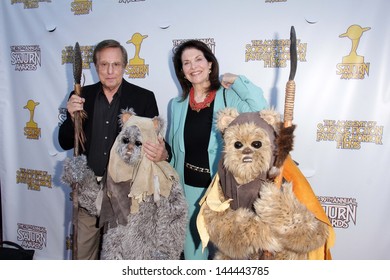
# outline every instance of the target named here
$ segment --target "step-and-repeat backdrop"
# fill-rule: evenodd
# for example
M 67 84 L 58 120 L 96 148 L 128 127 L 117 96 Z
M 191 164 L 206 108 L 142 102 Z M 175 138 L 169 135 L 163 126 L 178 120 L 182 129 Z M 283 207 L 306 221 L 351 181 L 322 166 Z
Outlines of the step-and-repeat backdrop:
M 74 45 L 77 41 L 81 47 L 83 62 L 83 85 L 98 82 L 92 59 L 93 47 L 101 40 L 111 38 L 122 42 L 130 56 L 124 78 L 130 82 L 152 90 L 156 95 L 161 115 L 167 119 L 169 101 L 180 93 L 180 89 L 175 77 L 172 62 L 172 51 L 183 40 L 195 38 L 207 43 L 219 59 L 221 73 L 229 72 L 244 75 L 263 88 L 270 105 L 283 112 L 285 87 L 290 71 L 289 43 L 291 25 L 296 29 L 298 60 L 294 121 L 297 126 L 295 147 L 292 156 L 312 186 L 335 229 L 336 242 L 331 252 L 334 259 L 390 259 L 390 224 L 387 219 L 390 208 L 390 184 L 388 179 L 390 160 L 390 20 L 390 2 L 386 0 L 328 0 L 324 1 L 300 0 L 202 0 L 194 1 L 172 0 L 5 0 L 0 2 L 0 122 L 1 126 L 0 147 L 0 171 L 3 218 L 3 239 L 17 242 L 25 248 L 36 249 L 36 259 L 71 259 L 72 209 L 69 186 L 63 184 L 60 178 L 64 158 L 72 156 L 72 151 L 62 151 L 57 140 L 58 129 L 64 119 L 68 94 L 73 88 L 72 62 Z

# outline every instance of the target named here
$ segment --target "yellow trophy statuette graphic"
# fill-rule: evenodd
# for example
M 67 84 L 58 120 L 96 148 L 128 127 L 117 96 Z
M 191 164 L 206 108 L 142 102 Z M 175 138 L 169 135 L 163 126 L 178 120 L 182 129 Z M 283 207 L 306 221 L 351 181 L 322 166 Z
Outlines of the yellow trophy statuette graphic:
M 22 108 L 27 109 L 28 109 L 30 113 L 30 120 L 26 123 L 26 127 L 31 128 L 36 128 L 38 127 L 36 122 L 33 120 L 34 116 L 35 108 L 38 104 L 39 106 L 39 102 L 35 102 L 32 100 L 28 100 L 27 104 Z
M 132 43 L 135 47 L 135 52 L 134 57 L 130 59 L 125 71 L 129 78 L 145 78 L 145 76 L 149 74 L 149 65 L 145 65 L 145 61 L 144 59 L 140 57 L 139 52 L 140 54 L 141 45 L 144 39 L 148 37 L 147 35 L 143 35 L 139 33 L 134 33 L 131 38 L 131 39 L 126 42 L 128 44 Z
M 135 48 L 135 53 L 134 58 L 130 59 L 129 63 L 131 64 L 129 65 L 144 65 L 144 59 L 140 58 L 140 56 L 139 56 L 141 44 L 144 39 L 148 37 L 147 35 L 142 35 L 139 33 L 134 33 L 131 39 L 126 42 L 127 43 L 129 44 L 130 43 L 134 44 Z
M 361 36 L 362 36 L 363 32 L 370 30 L 372 28 L 368 27 L 362 28 L 361 26 L 357 25 L 351 25 L 347 30 L 347 32 L 340 35 L 339 36 L 340 38 L 344 37 L 348 37 L 352 42 L 352 45 L 350 53 L 348 56 L 344 56 L 342 62 L 345 63 L 353 63 L 355 64 L 360 63 L 364 63 L 364 57 L 357 54 L 357 50 Z
M 24 134 L 27 138 L 28 139 L 34 139 L 36 140 L 40 138 L 41 133 L 41 129 L 37 127 L 39 126 L 38 125 L 34 120 L 34 115 L 36 106 L 39 105 L 39 102 L 36 102 L 32 100 L 28 100 L 27 104 L 22 108 L 27 109 L 28 109 L 30 114 L 30 118 L 28 122 L 26 122 L 26 126 L 24 129 Z

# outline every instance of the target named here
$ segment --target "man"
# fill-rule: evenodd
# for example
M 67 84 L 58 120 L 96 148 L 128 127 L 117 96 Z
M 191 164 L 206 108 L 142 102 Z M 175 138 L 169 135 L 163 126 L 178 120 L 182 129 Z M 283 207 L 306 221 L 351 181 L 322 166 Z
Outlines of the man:
M 118 117 L 122 109 L 132 108 L 138 116 L 149 117 L 159 116 L 159 113 L 154 93 L 148 90 L 132 84 L 122 78 L 127 64 L 127 53 L 124 47 L 118 42 L 114 40 L 104 40 L 95 47 L 93 55 L 93 60 L 100 82 L 83 87 L 80 97 L 71 92 L 67 105 L 67 118 L 60 127 L 58 137 L 60 146 L 65 150 L 74 149 L 74 115 L 76 111 L 84 110 L 88 116 L 83 123 L 83 130 L 86 136 L 85 149 L 82 153 L 86 155 L 88 164 L 100 181 L 103 176 L 108 164 L 110 150 L 120 130 Z M 99 259 L 100 231 L 96 217 L 90 216 L 84 209 L 80 208 L 78 218 L 78 238 L 77 242 L 78 250 L 78 259 Z M 154 162 L 170 159 L 170 149 L 163 139 L 160 139 L 158 144 L 150 143 L 143 143 L 143 147 L 148 158 Z

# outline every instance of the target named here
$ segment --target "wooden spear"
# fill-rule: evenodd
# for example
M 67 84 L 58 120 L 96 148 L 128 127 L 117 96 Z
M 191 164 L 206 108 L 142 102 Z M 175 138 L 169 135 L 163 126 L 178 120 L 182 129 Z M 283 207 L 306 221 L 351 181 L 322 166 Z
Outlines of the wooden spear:
M 86 117 L 86 113 L 83 109 L 82 111 L 76 111 L 74 114 L 74 156 L 78 156 L 80 153 L 79 149 L 85 150 L 84 145 L 85 140 L 85 136 L 82 125 L 83 121 Z M 78 257 L 78 248 L 77 244 L 78 232 L 77 228 L 78 220 L 78 189 L 79 187 L 77 182 L 72 185 L 72 192 L 73 212 L 72 221 L 73 227 L 72 250 L 72 259 L 77 261 Z M 74 75 L 74 93 L 79 96 L 81 96 L 81 87 L 82 65 L 82 59 L 80 47 L 77 41 L 74 48 L 73 77 Z
M 292 125 L 294 108 L 295 96 L 295 90 L 296 90 L 294 78 L 296 73 L 297 65 L 297 54 L 296 35 L 295 31 L 294 26 L 291 26 L 290 35 L 290 72 L 289 79 L 286 85 L 285 95 L 284 116 L 284 127 L 289 127 Z M 282 172 L 283 174 L 283 165 L 282 165 L 279 176 L 275 179 L 275 183 L 280 187 L 282 183 L 283 177 Z

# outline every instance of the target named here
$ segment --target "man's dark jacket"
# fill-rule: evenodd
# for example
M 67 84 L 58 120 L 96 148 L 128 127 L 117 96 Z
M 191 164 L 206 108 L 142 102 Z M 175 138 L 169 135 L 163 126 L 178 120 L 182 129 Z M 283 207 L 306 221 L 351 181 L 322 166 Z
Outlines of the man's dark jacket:
M 121 87 L 121 93 L 119 105 L 119 110 L 118 115 L 122 109 L 128 109 L 133 108 L 134 112 L 139 116 L 153 118 L 151 117 L 159 116 L 159 113 L 155 97 L 153 92 L 130 83 L 123 79 Z M 85 98 L 84 109 L 87 114 L 87 118 L 83 123 L 83 128 L 86 138 L 85 147 L 86 151 L 82 153 L 88 157 L 92 132 L 92 117 L 94 114 L 94 109 L 95 99 L 98 93 L 102 88 L 102 84 L 99 82 L 95 84 L 83 87 L 81 93 L 82 97 Z M 67 118 L 60 127 L 58 136 L 59 144 L 64 150 L 68 150 L 74 148 L 74 127 L 69 112 L 67 112 Z M 118 121 L 116 135 L 118 135 L 120 131 L 120 125 Z M 171 154 L 169 145 L 166 144 L 169 156 Z M 71 95 L 75 93 L 72 91 Z

